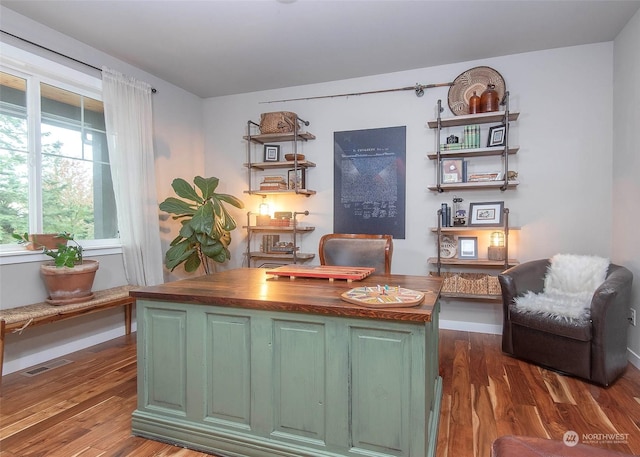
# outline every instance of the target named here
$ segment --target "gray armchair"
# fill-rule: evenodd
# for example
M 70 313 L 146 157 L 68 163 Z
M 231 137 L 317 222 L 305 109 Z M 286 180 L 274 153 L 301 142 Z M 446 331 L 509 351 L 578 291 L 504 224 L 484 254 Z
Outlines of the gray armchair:
M 319 245 L 319 255 L 321 265 L 347 266 L 362 267 L 372 267 L 376 269 L 375 274 L 390 274 L 393 248 L 391 235 L 363 234 L 344 234 L 334 233 L 325 235 L 321 239 Z
M 607 387 L 624 372 L 627 366 L 627 353 L 628 313 L 633 275 L 627 268 L 609 263 L 605 282 L 594 292 L 590 307 L 590 317 L 579 319 L 555 319 L 544 314 L 525 311 L 516 307 L 514 300 L 528 291 L 539 293 L 543 291 L 545 276 L 550 263 L 548 259 L 527 262 L 511 268 L 499 275 L 503 302 L 503 319 L 502 350 L 512 356 Z

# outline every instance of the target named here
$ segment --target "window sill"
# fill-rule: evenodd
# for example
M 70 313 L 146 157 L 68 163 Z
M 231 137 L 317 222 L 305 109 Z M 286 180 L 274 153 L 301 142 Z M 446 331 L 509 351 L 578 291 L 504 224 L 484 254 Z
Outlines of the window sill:
M 0 266 L 5 265 L 36 262 L 42 262 L 52 260 L 49 256 L 44 255 L 41 251 L 31 251 L 17 246 L 4 249 L 0 249 Z M 122 247 L 118 242 L 113 242 L 108 244 L 94 245 L 90 244 L 86 245 L 83 242 L 83 252 L 85 257 L 96 257 L 117 254 L 122 254 Z

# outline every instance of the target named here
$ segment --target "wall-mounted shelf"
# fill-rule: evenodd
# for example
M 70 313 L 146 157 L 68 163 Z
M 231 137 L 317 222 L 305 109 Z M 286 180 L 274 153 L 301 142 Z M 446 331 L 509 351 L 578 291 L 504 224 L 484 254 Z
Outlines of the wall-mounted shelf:
M 436 151 L 428 153 L 427 158 L 436 161 L 436 183 L 427 187 L 431 191 L 444 192 L 452 190 L 456 191 L 498 189 L 503 191 L 517 187 L 520 183 L 514 179 L 508 180 L 508 157 L 515 154 L 520 150 L 519 146 L 509 146 L 509 123 L 518 120 L 519 113 L 509 111 L 509 93 L 507 90 L 500 104 L 506 108 L 502 111 L 455 116 L 444 118 L 440 115 L 443 111 L 441 99 L 437 103 L 438 119 L 427 121 L 428 127 L 436 130 Z M 500 167 L 501 173 L 498 180 L 493 181 L 466 181 L 467 169 L 470 160 L 478 158 L 497 156 L 502 158 Z M 464 140 L 462 145 L 453 142 L 453 146 L 463 146 L 463 149 L 451 149 L 452 145 L 442 145 L 443 129 L 464 126 Z M 498 144 L 494 146 L 480 147 L 480 124 L 498 124 L 489 130 L 499 133 L 502 129 L 502 141 L 487 141 L 487 144 Z M 458 162 L 455 166 L 454 179 L 450 179 L 451 171 L 446 177 L 443 168 L 446 160 L 452 161 L 445 164 L 451 167 L 453 162 Z M 469 149 L 469 145 L 476 146 Z
M 247 190 L 243 192 L 252 195 L 266 196 L 267 195 L 290 194 L 296 194 L 308 196 L 315 195 L 317 191 L 305 189 L 299 189 L 294 190 Z
M 504 147 L 499 146 L 497 147 L 477 148 L 446 151 L 441 151 L 440 154 L 441 158 L 454 158 L 477 157 L 498 156 L 502 155 L 504 151 Z M 510 146 L 508 150 L 508 154 L 516 154 L 519 150 L 519 146 Z M 429 153 L 427 157 L 432 160 L 436 160 L 438 157 L 436 152 Z
M 265 134 L 261 134 L 249 135 L 243 136 L 244 139 L 252 142 L 261 144 L 272 143 L 286 142 L 293 141 L 305 141 L 317 139 L 314 135 L 308 132 L 298 132 L 296 133 L 283 133 Z
M 443 192 L 455 190 L 473 190 L 496 189 L 502 189 L 505 185 L 504 181 L 500 180 L 498 181 L 488 181 L 468 182 L 464 182 L 445 184 L 440 184 L 440 186 L 434 185 L 429 185 L 427 189 L 434 191 L 439 191 Z M 511 180 L 506 183 L 506 188 L 513 188 L 519 185 L 519 181 Z
M 309 168 L 316 167 L 315 163 L 305 160 L 300 160 L 296 161 L 290 161 L 268 162 L 244 163 L 244 166 L 259 170 L 280 169 L 293 168 L 297 167 L 302 168 Z
M 505 117 L 505 111 L 494 111 L 496 112 L 473 114 L 463 115 L 447 118 L 440 118 L 440 125 L 442 128 L 449 127 L 462 126 L 472 124 L 494 123 L 503 122 Z M 427 122 L 428 127 L 433 129 L 438 128 L 438 119 L 434 119 Z M 509 112 L 509 121 L 514 121 L 518 119 L 520 113 L 516 112 Z
M 247 121 L 247 135 L 243 136 L 247 143 L 247 161 L 243 165 L 248 169 L 247 173 L 248 189 L 244 192 L 251 195 L 258 195 L 262 196 L 284 194 L 294 194 L 308 196 L 314 195 L 316 192 L 305 187 L 305 178 L 301 186 L 296 179 L 293 187 L 287 183 L 288 188 L 284 189 L 265 190 L 259 187 L 258 182 L 254 186 L 254 178 L 265 177 L 262 172 L 277 169 L 281 170 L 290 169 L 297 175 L 300 170 L 305 174 L 309 168 L 314 168 L 316 164 L 307 160 L 298 160 L 298 143 L 316 139 L 314 135 L 308 132 L 302 132 L 298 131 L 300 123 L 309 126 L 309 122 L 296 117 L 293 132 L 281 133 L 270 133 L 266 134 L 258 133 L 253 134 L 252 131 L 259 129 L 260 125 L 251 120 Z M 291 143 L 294 160 L 258 161 L 252 161 L 252 144 L 266 145 L 270 143 Z
M 438 226 L 429 230 L 437 235 L 437 243 L 438 255 L 427 259 L 428 265 L 435 265 L 436 271 L 431 273 L 433 276 L 445 276 L 441 297 L 448 298 L 481 301 L 496 301 L 501 299 L 496 275 L 471 273 L 462 273 L 461 271 L 489 269 L 501 271 L 520 263 L 517 259 L 509 258 L 509 230 L 519 230 L 519 227 L 510 227 L 508 221 L 509 209 L 504 208 L 502 222 L 500 226 L 485 227 L 481 226 L 452 226 L 443 227 L 441 223 L 442 217 L 442 209 L 438 210 Z M 456 236 L 467 236 L 477 232 L 483 233 L 498 231 L 504 232 L 504 260 L 492 260 L 480 257 L 475 259 L 459 258 L 457 252 L 455 253 L 456 257 L 443 257 L 441 249 L 441 242 L 444 236 L 452 237 Z M 467 288 L 477 292 L 476 285 L 482 286 L 488 293 L 470 293 Z M 441 270 L 449 270 L 445 273 Z M 456 285 L 455 290 L 452 284 Z

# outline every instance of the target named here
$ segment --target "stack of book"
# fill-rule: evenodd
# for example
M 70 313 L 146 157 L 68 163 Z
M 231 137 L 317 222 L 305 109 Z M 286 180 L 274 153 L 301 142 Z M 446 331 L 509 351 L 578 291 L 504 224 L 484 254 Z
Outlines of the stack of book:
M 265 176 L 260 184 L 260 190 L 285 190 L 288 188 L 287 183 L 284 177 L 280 176 Z
M 441 144 L 441 151 L 457 150 L 464 149 L 480 148 L 480 125 L 468 125 L 464 126 L 463 133 L 462 142 L 453 143 Z
M 468 125 L 464 127 L 463 140 L 463 149 L 478 148 L 480 147 L 480 125 Z

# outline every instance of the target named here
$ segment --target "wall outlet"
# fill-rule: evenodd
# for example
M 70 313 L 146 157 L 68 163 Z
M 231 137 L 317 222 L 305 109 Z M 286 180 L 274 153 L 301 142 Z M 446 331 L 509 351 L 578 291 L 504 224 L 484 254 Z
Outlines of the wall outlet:
M 630 308 L 629 317 L 629 321 L 632 326 L 636 326 L 636 310 L 632 308 Z

